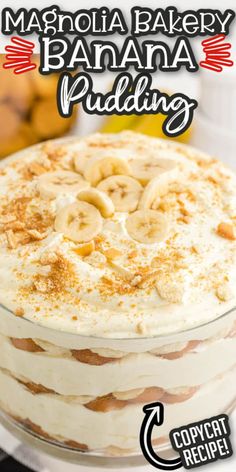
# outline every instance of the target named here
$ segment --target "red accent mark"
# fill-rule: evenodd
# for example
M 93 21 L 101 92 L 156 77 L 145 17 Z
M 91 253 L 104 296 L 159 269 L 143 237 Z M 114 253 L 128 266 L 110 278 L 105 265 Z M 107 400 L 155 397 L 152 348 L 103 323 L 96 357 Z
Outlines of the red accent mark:
M 225 39 L 225 35 L 220 34 L 202 41 L 203 51 L 205 54 L 205 59 L 200 62 L 200 66 L 206 69 L 217 72 L 222 72 L 223 67 L 231 67 L 235 64 L 232 60 L 228 60 L 225 58 L 230 58 L 231 54 L 228 50 L 232 47 L 230 43 L 224 43 Z
M 22 67 L 15 69 L 14 73 L 17 75 L 28 71 L 33 70 L 37 67 L 36 64 L 30 64 L 25 67 Z
M 232 55 L 228 52 L 224 52 L 220 54 L 218 53 L 209 54 L 208 57 L 211 58 L 215 59 L 220 58 L 228 58 Z
M 202 41 L 202 46 L 206 46 L 217 43 L 225 39 L 225 35 L 221 34 L 219 34 L 213 37 L 209 37 L 211 38 Z
M 11 40 L 14 44 L 17 44 L 21 46 L 26 47 L 33 50 L 35 46 L 34 43 L 24 39 L 17 37 L 12 37 Z
M 6 57 L 6 59 L 10 60 L 14 59 L 18 60 L 19 59 L 28 59 L 28 56 L 24 54 L 7 54 Z
M 226 43 L 228 44 L 212 47 L 205 47 L 203 50 L 204 52 L 209 53 L 216 51 L 219 53 L 226 50 L 231 49 L 231 47 L 232 47 L 230 43 Z
M 7 62 L 4 63 L 3 66 L 4 69 L 8 69 L 13 68 L 14 70 L 14 74 L 20 74 L 34 69 L 38 66 L 31 62 L 31 56 L 33 55 L 33 51 L 35 46 L 33 42 L 17 37 L 12 37 L 11 40 L 12 45 L 5 46 L 5 51 L 11 54 L 6 54 L 6 58 Z
M 27 53 L 28 57 L 30 53 L 30 51 L 28 49 L 20 47 L 14 46 L 6 46 L 5 49 L 8 53 L 8 51 L 11 52 L 17 52 L 21 53 L 22 52 Z

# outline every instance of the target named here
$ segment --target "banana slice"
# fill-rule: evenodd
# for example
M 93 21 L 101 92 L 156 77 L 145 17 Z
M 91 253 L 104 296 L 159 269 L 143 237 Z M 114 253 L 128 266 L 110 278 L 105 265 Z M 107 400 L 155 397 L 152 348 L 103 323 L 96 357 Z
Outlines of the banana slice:
M 85 169 L 89 166 L 92 161 L 98 161 L 102 159 L 109 158 L 111 158 L 111 150 L 104 148 L 96 148 L 96 156 L 95 158 L 94 148 L 86 147 L 88 146 L 83 146 L 83 148 L 81 144 L 81 146 L 74 154 L 74 165 L 77 172 L 83 175 L 85 171 Z M 112 152 L 112 154 L 113 158 L 118 157 L 120 157 L 120 153 L 116 156 L 117 151 L 115 148 Z M 127 158 L 126 157 L 126 156 L 122 158 L 123 159 Z
M 100 212 L 93 206 L 86 202 L 81 201 L 69 205 L 61 209 L 58 213 L 55 220 L 55 231 L 62 233 L 69 239 L 75 242 L 81 243 L 88 242 L 95 238 L 102 229 L 102 218 Z
M 128 216 L 126 223 L 126 228 L 128 233 L 131 238 L 141 243 L 150 244 L 157 242 L 163 241 L 167 237 L 168 231 L 168 225 L 166 217 L 161 213 L 157 211 L 153 210 L 139 210 Z
M 77 172 L 81 174 L 84 174 L 85 168 L 87 167 L 89 160 L 89 158 L 88 157 L 83 155 L 84 156 L 77 156 L 77 154 L 74 158 L 74 165 Z
M 79 201 L 84 201 L 93 205 L 100 211 L 101 215 L 105 218 L 111 217 L 114 214 L 115 210 L 114 205 L 112 201 L 108 196 L 107 194 L 99 190 L 92 188 L 84 190 L 83 190 L 79 193 L 77 197 Z
M 38 189 L 42 198 L 49 199 L 55 198 L 59 195 L 64 193 L 77 194 L 81 189 L 90 187 L 89 183 L 85 181 L 81 175 L 74 172 L 68 171 L 56 171 L 42 174 L 38 179 Z
M 157 209 L 159 205 L 160 201 L 160 197 L 161 197 L 168 193 L 170 184 L 178 180 L 178 170 L 176 166 L 173 170 L 169 171 L 163 172 L 156 177 L 151 180 L 150 181 L 144 190 L 139 203 L 139 209 Z
M 141 159 L 137 159 L 130 162 L 131 169 L 132 175 L 135 179 L 139 180 L 145 186 L 150 180 L 164 172 L 169 171 L 177 167 L 177 163 L 173 160 L 162 158 L 145 158 Z
M 74 165 L 77 172 L 83 175 L 85 170 L 85 169 L 94 157 L 94 149 L 90 149 L 86 146 L 84 146 L 81 142 L 78 148 L 77 148 L 75 153 L 74 154 Z M 98 154 L 96 151 L 96 155 L 98 158 Z
M 114 204 L 117 211 L 124 212 L 124 211 L 131 212 L 137 209 L 138 204 L 143 188 L 139 182 L 131 177 L 124 175 L 117 175 L 109 177 L 101 182 L 100 183 L 97 188 L 102 191 L 109 195 Z
M 92 185 L 96 186 L 99 182 L 105 178 L 110 176 L 119 174 L 126 175 L 130 174 L 131 168 L 126 160 L 119 157 L 105 157 L 103 158 L 96 159 L 91 159 L 89 163 L 86 167 L 84 173 L 85 179 L 89 181 Z

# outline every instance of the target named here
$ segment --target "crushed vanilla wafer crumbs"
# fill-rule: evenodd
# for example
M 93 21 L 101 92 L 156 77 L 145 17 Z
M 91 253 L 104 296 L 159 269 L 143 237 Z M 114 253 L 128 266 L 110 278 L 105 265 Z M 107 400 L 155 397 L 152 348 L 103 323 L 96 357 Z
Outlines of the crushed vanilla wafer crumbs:
M 228 284 L 223 284 L 217 288 L 216 293 L 217 297 L 222 301 L 228 301 L 233 298 L 233 293 L 231 287 L 230 288 Z
M 69 287 L 74 286 L 78 283 L 78 279 L 75 273 L 74 269 L 73 264 L 69 261 L 62 255 L 57 255 L 55 262 L 50 262 L 50 266 L 49 270 L 47 274 L 43 274 L 37 273 L 33 278 L 33 291 L 35 290 L 39 292 L 47 294 L 47 296 L 54 295 L 59 295 L 65 292 Z
M 47 169 L 38 163 L 36 162 L 34 162 L 30 164 L 28 168 L 29 172 L 33 175 L 38 176 L 48 171 L 47 170 Z
M 0 274 L 0 301 L 15 307 L 15 314 L 20 306 L 26 318 L 61 329 L 104 336 L 142 336 L 172 331 L 204 323 L 234 304 L 236 298 L 232 290 L 236 282 L 236 237 L 235 222 L 228 209 L 232 207 L 236 193 L 236 176 L 216 160 L 196 150 L 129 132 L 116 135 L 94 135 L 80 139 L 74 138 L 63 143 L 49 142 L 25 152 L 22 156 L 1 162 L 0 186 L 0 261 L 4 267 L 5 278 Z M 13 289 L 5 289 L 10 279 Z
M 229 240 L 236 240 L 236 231 L 233 225 L 229 223 L 225 223 L 223 222 L 219 224 L 217 228 L 217 234 L 223 238 L 225 238 Z
M 25 313 L 23 308 L 21 307 L 17 307 L 19 308 L 16 308 L 15 312 L 14 312 L 17 317 L 23 317 Z
M 6 234 L 8 245 L 9 248 L 11 249 L 15 249 L 17 246 L 17 241 L 15 237 L 14 232 L 10 229 L 11 230 L 7 230 L 5 234 Z

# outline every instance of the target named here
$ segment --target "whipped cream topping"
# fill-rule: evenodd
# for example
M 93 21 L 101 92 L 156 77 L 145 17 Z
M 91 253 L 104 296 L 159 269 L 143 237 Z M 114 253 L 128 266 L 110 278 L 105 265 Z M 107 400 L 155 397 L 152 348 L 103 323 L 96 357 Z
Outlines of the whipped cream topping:
M 86 138 L 47 143 L 27 150 L 2 162 L 0 169 L 0 303 L 18 315 L 44 326 L 67 332 L 112 338 L 153 336 L 185 330 L 211 321 L 235 306 L 236 260 L 236 176 L 216 160 L 191 148 L 129 132 L 116 135 L 93 135 Z

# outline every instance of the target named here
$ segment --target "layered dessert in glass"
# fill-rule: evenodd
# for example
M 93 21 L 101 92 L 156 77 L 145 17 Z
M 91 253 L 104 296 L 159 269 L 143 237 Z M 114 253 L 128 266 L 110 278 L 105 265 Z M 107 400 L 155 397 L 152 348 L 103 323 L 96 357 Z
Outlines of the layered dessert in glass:
M 2 422 L 16 431 L 24 431 L 26 437 L 38 438 L 38 444 L 52 446 L 78 455 L 115 457 L 140 455 L 139 434 L 144 415 L 143 405 L 160 400 L 165 405 L 165 420 L 163 426 L 153 429 L 152 442 L 159 450 L 168 446 L 170 429 L 232 410 L 235 402 L 236 314 L 236 176 L 217 160 L 191 148 L 129 132 L 115 135 L 94 135 L 81 139 L 76 138 L 49 142 L 30 148 L 3 161 L 0 168 L 0 402 Z

